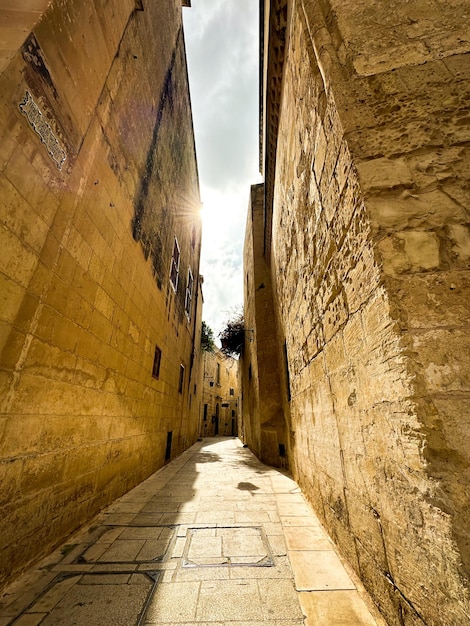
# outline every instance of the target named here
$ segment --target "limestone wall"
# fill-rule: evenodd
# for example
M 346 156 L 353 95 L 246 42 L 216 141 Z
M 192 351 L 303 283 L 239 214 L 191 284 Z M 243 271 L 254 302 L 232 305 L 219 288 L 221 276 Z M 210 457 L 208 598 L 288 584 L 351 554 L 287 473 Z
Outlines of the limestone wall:
M 27 3 L 3 2 L 0 8 L 0 30 L 1 34 L 0 51 L 0 71 L 4 70 L 15 55 L 25 40 L 30 31 L 39 20 L 49 4 L 52 0 L 29 0 Z
M 268 246 L 277 313 L 278 363 L 282 362 L 285 337 L 292 400 L 283 399 L 291 468 L 327 528 L 391 625 L 459 626 L 470 621 L 468 588 L 469 418 L 468 159 L 468 41 L 462 16 L 469 12 L 465 2 L 402 2 L 392 3 L 297 0 L 286 5 L 285 56 L 279 55 L 280 43 L 265 46 L 265 132 L 277 149 L 264 155 L 264 175 L 272 188 L 265 193 Z M 271 20 L 283 9 L 281 0 L 270 3 Z M 277 118 L 274 101 L 280 101 Z
M 204 375 L 203 398 L 200 419 L 200 436 L 236 436 L 238 432 L 239 403 L 238 366 L 237 360 L 223 354 L 216 346 L 213 352 L 204 352 L 203 359 Z
M 44 552 L 113 499 L 163 465 L 165 458 L 179 454 L 196 439 L 201 396 L 199 355 L 202 300 L 198 275 L 200 246 L 199 195 L 181 16 L 181 4 L 171 0 L 141 5 L 131 0 L 102 2 L 71 0 L 53 2 L 0 77 L 0 397 L 0 583 Z M 180 252 L 177 290 L 170 284 L 170 267 L 176 236 Z M 193 279 L 191 298 L 187 298 L 190 267 Z M 157 346 L 161 351 L 160 368 L 154 361 Z
M 282 373 L 278 361 L 278 335 L 276 329 L 276 315 L 270 267 L 265 258 L 264 251 L 264 230 L 263 219 L 265 186 L 261 184 L 252 186 L 248 210 L 246 234 L 244 249 L 245 287 L 245 343 L 241 361 L 244 381 L 243 390 L 243 441 L 266 463 L 284 468 L 287 464 L 287 447 L 288 441 L 282 405 L 282 396 L 287 394 L 287 386 L 285 367 Z
M 244 273 L 244 320 L 245 328 L 254 328 L 253 339 L 251 343 L 245 341 L 240 361 L 241 398 L 240 439 L 260 458 L 260 425 L 259 402 L 259 387 L 257 347 L 258 338 L 256 326 L 255 299 L 254 256 L 255 224 L 254 217 L 264 205 L 264 185 L 257 188 L 252 186 L 249 200 L 245 233 L 243 265 Z M 258 231 L 258 246 L 259 244 L 259 229 Z

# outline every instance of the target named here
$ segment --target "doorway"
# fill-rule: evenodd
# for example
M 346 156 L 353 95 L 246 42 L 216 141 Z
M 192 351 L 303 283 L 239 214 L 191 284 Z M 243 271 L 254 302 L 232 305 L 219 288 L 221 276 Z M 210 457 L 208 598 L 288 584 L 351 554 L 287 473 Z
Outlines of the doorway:
M 214 429 L 214 435 L 218 435 L 219 431 L 219 403 L 217 403 L 216 406 L 216 411 Z
M 167 438 L 165 456 L 165 462 L 167 462 L 171 460 L 171 456 L 172 438 L 172 431 L 167 433 Z

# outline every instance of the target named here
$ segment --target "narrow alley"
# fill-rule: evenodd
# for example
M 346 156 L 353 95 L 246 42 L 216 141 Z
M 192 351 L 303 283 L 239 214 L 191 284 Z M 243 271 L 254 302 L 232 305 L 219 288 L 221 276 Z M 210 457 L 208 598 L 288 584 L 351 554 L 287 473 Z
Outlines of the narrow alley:
M 185 624 L 204 624 L 212 626 L 372 626 L 383 624 L 372 617 L 354 583 L 344 568 L 330 541 L 293 480 L 279 471 L 263 464 L 236 438 L 205 438 L 105 509 L 83 529 L 36 567 L 23 575 L 3 596 L 0 611 L 0 625 L 31 626 L 125 626 Z

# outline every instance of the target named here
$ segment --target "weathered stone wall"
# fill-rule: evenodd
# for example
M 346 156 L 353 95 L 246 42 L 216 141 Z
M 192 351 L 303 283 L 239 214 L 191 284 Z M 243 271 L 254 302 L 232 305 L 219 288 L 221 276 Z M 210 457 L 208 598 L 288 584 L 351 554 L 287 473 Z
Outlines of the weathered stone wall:
M 0 77 L 0 185 L 2 201 L 0 212 L 0 484 L 0 583 L 47 550 L 106 504 L 164 464 L 165 456 L 179 454 L 196 439 L 201 395 L 199 355 L 202 300 L 198 275 L 200 247 L 199 195 L 181 16 L 181 2 L 144 3 L 144 11 L 133 0 L 100 2 L 69 0 L 53 2 Z M 179 276 L 176 293 L 169 280 L 175 235 L 180 247 Z M 189 315 L 185 313 L 189 267 L 194 279 Z M 160 372 L 152 377 L 156 345 L 161 349 Z M 167 450 L 168 433 L 172 433 L 171 451 Z
M 434 487 L 428 499 L 449 519 L 464 571 L 470 573 L 469 493 L 470 373 L 470 291 L 469 287 L 470 247 L 469 215 L 470 201 L 470 111 L 470 44 L 466 22 L 470 14 L 467 2 L 454 2 L 449 4 L 416 2 L 409 6 L 401 1 L 392 12 L 385 8 L 380 12 L 376 38 L 366 44 L 371 16 L 366 10 L 352 18 L 351 7 L 337 13 L 336 24 L 348 53 L 343 63 L 352 63 L 356 71 L 355 92 L 367 96 L 360 103 L 357 96 L 342 106 L 345 131 L 358 171 L 394 320 L 398 323 L 408 362 L 407 367 L 413 382 L 413 401 L 424 438 L 423 453 L 427 473 Z M 355 116 L 348 115 L 354 107 Z
M 245 283 L 245 305 L 244 318 L 246 331 L 243 354 L 241 362 L 245 382 L 243 401 L 243 439 L 256 454 L 266 463 L 276 466 L 286 466 L 287 444 L 286 428 L 282 404 L 282 390 L 287 388 L 285 377 L 282 386 L 280 369 L 278 365 L 278 353 L 275 309 L 270 268 L 264 256 L 264 184 L 251 186 L 244 251 Z
M 252 186 L 249 199 L 245 234 L 243 263 L 244 271 L 244 320 L 245 328 L 252 328 L 254 331 L 251 343 L 245 340 L 240 362 L 241 399 L 240 438 L 260 458 L 260 426 L 259 403 L 259 388 L 255 302 L 255 286 L 254 272 L 255 264 L 254 251 L 255 231 L 259 224 L 254 218 L 261 211 L 264 204 L 264 186 Z
M 238 369 L 238 360 L 225 355 L 216 347 L 213 352 L 205 351 L 203 357 L 204 374 L 203 395 L 203 401 L 200 419 L 200 436 L 205 437 L 218 435 L 223 436 L 236 436 L 238 432 L 239 400 Z
M 41 17 L 52 0 L 30 0 L 25 3 L 18 3 L 9 0 L 2 2 L 0 9 L 0 72 L 4 70 L 24 42 L 27 36 Z
M 469 363 L 468 104 L 468 37 L 465 33 L 466 2 L 404 2 L 392 3 L 298 0 L 289 4 L 285 58 L 264 49 L 270 64 L 283 63 L 281 82 L 265 67 L 265 132 L 272 142 L 278 126 L 274 177 L 272 152 L 264 157 L 265 179 L 274 178 L 273 188 L 265 193 L 267 234 L 277 313 L 278 364 L 285 336 L 292 400 L 283 399 L 292 470 L 333 537 L 391 625 L 459 626 L 470 621 L 468 574 L 469 466 Z M 272 103 L 275 89 L 282 90 L 278 117 Z M 271 15 L 283 3 L 271 1 Z

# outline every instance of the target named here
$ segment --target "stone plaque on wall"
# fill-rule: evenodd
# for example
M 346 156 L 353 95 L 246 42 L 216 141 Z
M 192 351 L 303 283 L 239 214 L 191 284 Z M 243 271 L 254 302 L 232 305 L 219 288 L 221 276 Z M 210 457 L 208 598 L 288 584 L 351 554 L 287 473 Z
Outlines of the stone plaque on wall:
M 55 135 L 51 127 L 44 117 L 42 112 L 34 101 L 30 93 L 26 91 L 24 99 L 19 105 L 20 110 L 26 117 L 30 125 L 39 136 L 47 151 L 60 171 L 67 157 L 65 151 L 62 147 L 59 140 Z

